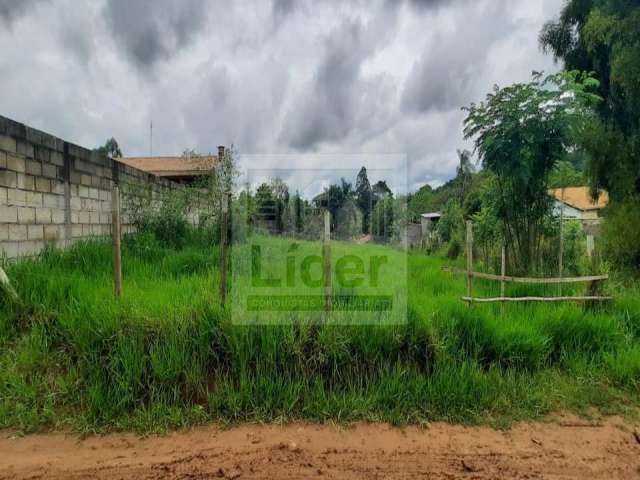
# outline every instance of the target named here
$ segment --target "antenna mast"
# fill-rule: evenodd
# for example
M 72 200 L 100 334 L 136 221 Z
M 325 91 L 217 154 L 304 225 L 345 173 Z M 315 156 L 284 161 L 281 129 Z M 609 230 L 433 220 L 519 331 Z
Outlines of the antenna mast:
M 153 130 L 152 119 L 150 122 L 150 157 L 154 156 L 153 155 L 153 134 Z

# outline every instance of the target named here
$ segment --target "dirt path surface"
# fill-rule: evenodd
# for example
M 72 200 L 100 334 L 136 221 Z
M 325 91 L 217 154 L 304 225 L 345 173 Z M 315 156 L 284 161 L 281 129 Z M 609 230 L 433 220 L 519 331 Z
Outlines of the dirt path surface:
M 523 423 L 506 432 L 485 428 L 472 428 L 436 423 L 423 430 L 415 427 L 399 429 L 384 425 L 361 424 L 345 427 L 298 424 L 283 426 L 265 426 L 247 425 L 227 430 L 210 427 L 146 438 L 125 434 L 98 436 L 81 439 L 76 435 L 55 433 L 17 438 L 9 432 L 0 432 L 0 479 L 120 478 L 137 480 L 171 478 L 198 479 L 216 478 L 239 479 L 401 479 L 417 478 L 444 479 L 460 478 L 479 479 L 521 478 L 582 479 L 640 479 L 640 439 L 632 426 L 614 418 L 595 424 L 564 416 L 552 423 Z

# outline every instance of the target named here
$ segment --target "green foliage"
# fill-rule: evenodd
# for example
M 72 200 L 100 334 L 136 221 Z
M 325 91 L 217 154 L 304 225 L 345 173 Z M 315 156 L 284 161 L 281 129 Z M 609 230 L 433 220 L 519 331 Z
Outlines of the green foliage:
M 640 273 L 640 196 L 629 197 L 623 201 L 613 203 L 608 207 L 606 219 L 603 226 L 602 237 L 603 250 L 606 258 L 617 268 L 623 270 L 632 270 Z
M 357 236 L 363 232 L 364 216 L 362 212 L 358 207 L 353 199 L 349 198 L 343 204 L 341 208 L 337 213 L 335 230 L 336 238 L 343 239 L 350 239 Z
M 548 178 L 548 184 L 550 188 L 562 188 L 578 186 L 582 186 L 586 184 L 586 179 L 583 171 L 577 168 L 570 162 L 566 160 L 560 160 L 556 164 L 550 172 Z
M 620 200 L 640 193 L 640 83 L 640 6 L 636 1 L 618 0 L 569 0 L 565 5 L 558 19 L 548 23 L 541 32 L 540 41 L 544 48 L 552 52 L 555 57 L 563 60 L 566 68 L 593 71 L 599 80 L 598 93 L 604 100 L 597 109 L 601 120 L 592 123 L 585 136 L 585 147 L 589 154 L 588 165 L 589 176 L 594 190 L 603 189 L 608 190 L 614 200 Z
M 367 234 L 370 232 L 370 219 L 374 201 L 371 186 L 367 174 L 366 168 L 363 166 L 357 175 L 355 191 L 356 201 L 357 205 L 363 213 L 362 223 L 362 233 Z
M 579 221 L 566 221 L 563 230 L 563 273 L 570 275 L 577 276 L 588 273 L 584 266 L 585 260 L 587 259 L 586 250 L 586 236 Z
M 377 201 L 372 213 L 371 224 L 371 234 L 377 239 L 381 241 L 390 241 L 394 235 L 394 225 L 396 213 L 395 208 L 395 202 L 393 198 L 387 197 Z
M 158 241 L 162 244 L 176 248 L 181 248 L 185 243 L 190 230 L 188 215 L 200 193 L 198 189 L 187 186 L 163 191 L 159 194 L 154 195 L 151 185 L 147 184 L 129 184 L 125 193 L 127 199 L 125 211 L 131 218 L 137 232 L 153 234 Z
M 437 231 L 442 241 L 446 243 L 454 240 L 459 243 L 464 242 L 464 237 L 465 221 L 462 209 L 457 201 L 451 198 L 445 206 L 440 220 L 437 225 Z
M 512 256 L 516 270 L 529 271 L 539 258 L 538 244 L 543 231 L 543 223 L 550 213 L 551 202 L 547 193 L 549 175 L 556 163 L 567 155 L 570 146 L 575 145 L 584 129 L 584 124 L 590 113 L 590 108 L 599 98 L 590 91 L 599 84 L 591 76 L 573 72 L 567 72 L 543 77 L 541 73 L 534 73 L 532 81 L 525 84 L 516 84 L 503 88 L 496 87 L 481 104 L 473 104 L 469 107 L 464 129 L 465 137 L 473 139 L 484 168 L 496 176 L 496 216 L 500 221 L 508 248 L 514 252 Z
M 415 222 L 420 221 L 420 215 L 424 213 L 429 213 L 437 210 L 434 198 L 435 197 L 434 190 L 429 184 L 425 184 L 415 193 L 408 195 L 407 199 L 407 203 L 410 219 Z
M 123 155 L 118 143 L 115 138 L 111 137 L 106 141 L 104 145 L 93 150 L 99 154 L 99 155 L 108 157 L 109 158 L 121 158 Z

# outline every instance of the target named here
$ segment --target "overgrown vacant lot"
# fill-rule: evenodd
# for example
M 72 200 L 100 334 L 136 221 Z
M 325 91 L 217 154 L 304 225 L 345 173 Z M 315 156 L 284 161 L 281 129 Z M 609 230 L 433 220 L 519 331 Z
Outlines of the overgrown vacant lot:
M 0 303 L 0 426 L 30 431 L 47 427 L 71 426 L 79 430 L 132 429 L 145 431 L 212 421 L 303 419 L 320 420 L 384 420 L 396 423 L 416 423 L 433 420 L 503 424 L 557 410 L 610 413 L 634 412 L 640 403 L 640 292 L 615 281 L 607 287 L 617 296 L 611 305 L 587 311 L 577 305 L 509 305 L 503 317 L 498 306 L 465 306 L 459 299 L 465 292 L 465 279 L 440 271 L 446 260 L 410 253 L 408 259 L 409 306 L 407 324 L 379 326 L 310 325 L 303 322 L 276 326 L 238 326 L 218 307 L 216 262 L 217 248 L 194 242 L 180 251 L 163 248 L 143 237 L 125 241 L 123 248 L 124 292 L 121 300 L 114 300 L 111 273 L 111 245 L 99 242 L 79 244 L 66 252 L 48 251 L 35 260 L 23 261 L 6 268 L 22 300 L 18 304 Z M 482 294 L 495 293 L 498 286 L 476 281 L 476 290 Z M 379 246 L 337 244 L 338 250 L 384 248 Z M 507 294 L 524 293 L 521 287 L 509 287 Z

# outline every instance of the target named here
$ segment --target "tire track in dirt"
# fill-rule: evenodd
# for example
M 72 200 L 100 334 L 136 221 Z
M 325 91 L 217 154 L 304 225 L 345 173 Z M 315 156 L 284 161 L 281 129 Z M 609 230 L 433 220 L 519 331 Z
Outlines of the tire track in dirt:
M 143 480 L 172 478 L 187 479 L 290 479 L 313 478 L 342 479 L 399 479 L 416 478 L 449 479 L 455 478 L 486 479 L 503 478 L 544 479 L 625 479 L 640 478 L 640 443 L 634 436 L 634 426 L 616 417 L 599 423 L 590 423 L 571 417 L 563 417 L 552 422 L 521 423 L 506 431 L 435 423 L 425 429 L 410 427 L 401 429 L 382 424 L 357 424 L 347 427 L 308 424 L 270 425 L 244 425 L 227 430 L 205 427 L 158 436 L 140 438 L 130 434 L 112 434 L 81 439 L 75 434 L 56 433 L 18 437 L 5 430 L 0 437 L 0 479 L 54 479 L 115 478 Z

